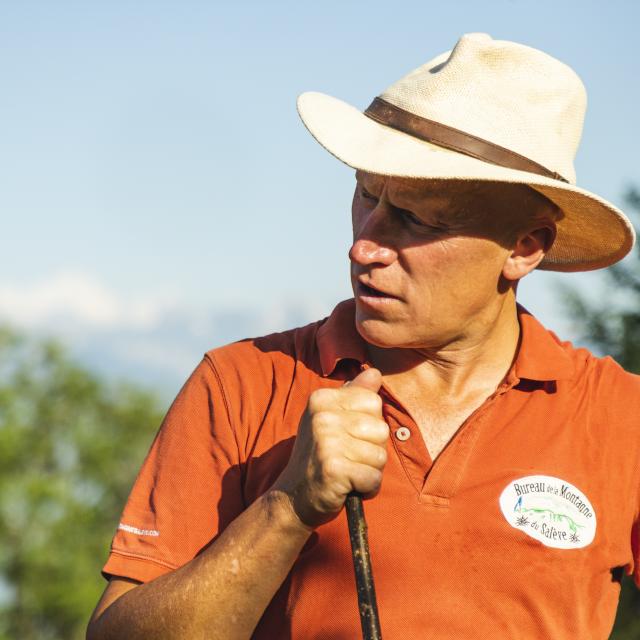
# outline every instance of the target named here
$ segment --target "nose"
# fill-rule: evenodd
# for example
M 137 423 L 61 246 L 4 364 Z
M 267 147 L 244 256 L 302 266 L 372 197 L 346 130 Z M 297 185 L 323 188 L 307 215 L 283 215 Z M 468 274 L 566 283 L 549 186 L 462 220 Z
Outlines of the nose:
M 364 266 L 375 264 L 388 265 L 394 262 L 397 258 L 397 251 L 394 246 L 393 240 L 393 225 L 388 205 L 380 200 L 374 209 L 365 212 L 360 215 L 354 216 L 354 240 L 349 252 L 349 258 L 351 262 Z
M 354 263 L 364 266 L 375 264 L 387 265 L 394 262 L 397 254 L 392 248 L 380 244 L 374 241 L 365 239 L 358 239 L 352 245 L 349 251 L 349 259 Z

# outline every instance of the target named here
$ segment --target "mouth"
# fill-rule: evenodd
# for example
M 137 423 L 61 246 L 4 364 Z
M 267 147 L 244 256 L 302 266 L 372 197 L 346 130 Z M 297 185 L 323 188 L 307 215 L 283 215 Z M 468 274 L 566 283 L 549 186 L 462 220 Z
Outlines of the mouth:
M 358 280 L 357 285 L 357 294 L 359 297 L 387 299 L 398 299 L 397 296 L 390 294 L 366 284 Z

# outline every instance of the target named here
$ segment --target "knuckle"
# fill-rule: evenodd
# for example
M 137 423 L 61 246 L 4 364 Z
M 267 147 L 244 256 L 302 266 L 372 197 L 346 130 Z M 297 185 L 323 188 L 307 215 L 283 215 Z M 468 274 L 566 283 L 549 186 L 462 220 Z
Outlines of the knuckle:
M 316 441 L 315 448 L 315 458 L 320 465 L 324 466 L 335 456 L 335 447 L 333 441 L 330 439 L 320 439 Z
M 332 412 L 323 410 L 314 414 L 312 418 L 312 429 L 313 433 L 316 438 L 326 438 L 333 429 L 335 422 L 335 417 Z
M 387 423 L 381 420 L 372 419 L 368 416 L 363 416 L 361 420 L 358 423 L 356 430 L 358 437 L 380 444 L 384 443 L 388 439 L 389 433 L 389 429 Z
M 328 405 L 333 395 L 333 390 L 324 388 L 317 389 L 310 394 L 308 402 L 308 408 L 311 413 L 316 413 L 320 411 Z
M 345 390 L 348 404 L 355 409 L 366 413 L 377 414 L 381 413 L 382 409 L 382 399 L 379 394 L 370 390 L 356 387 L 352 387 Z
M 358 443 L 353 443 L 350 448 L 352 457 L 354 461 L 370 467 L 374 469 L 382 469 L 385 465 L 387 461 L 387 452 L 385 447 L 369 442 L 363 441 Z
M 370 406 L 372 411 L 378 412 L 382 412 L 382 398 L 378 393 L 371 391 L 368 392 L 367 400 Z
M 372 430 L 374 436 L 381 444 L 386 442 L 389 438 L 389 427 L 387 423 L 381 420 L 376 422 Z
M 343 466 L 341 460 L 335 456 L 331 456 L 324 461 L 322 465 L 322 476 L 325 481 L 331 481 L 336 479 L 340 477 L 343 473 Z

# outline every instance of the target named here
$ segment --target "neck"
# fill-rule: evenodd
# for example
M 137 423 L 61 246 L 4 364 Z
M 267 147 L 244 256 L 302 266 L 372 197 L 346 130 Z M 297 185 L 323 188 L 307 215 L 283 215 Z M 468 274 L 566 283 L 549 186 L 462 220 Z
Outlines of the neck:
M 497 306 L 474 318 L 455 340 L 435 348 L 381 348 L 368 344 L 369 356 L 373 365 L 381 370 L 385 385 L 401 399 L 407 393 L 415 396 L 423 393 L 443 398 L 461 398 L 468 395 L 492 393 L 505 377 L 514 359 L 517 350 L 520 332 L 515 303 L 515 294 L 511 293 L 500 300 Z

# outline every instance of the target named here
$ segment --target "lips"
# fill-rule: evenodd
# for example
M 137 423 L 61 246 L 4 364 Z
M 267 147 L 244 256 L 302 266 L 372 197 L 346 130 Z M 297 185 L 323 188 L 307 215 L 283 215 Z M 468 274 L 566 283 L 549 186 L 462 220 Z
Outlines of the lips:
M 381 289 L 373 286 L 369 283 L 366 284 L 360 280 L 358 280 L 357 285 L 359 295 L 363 296 L 385 298 L 396 298 L 398 297 Z

